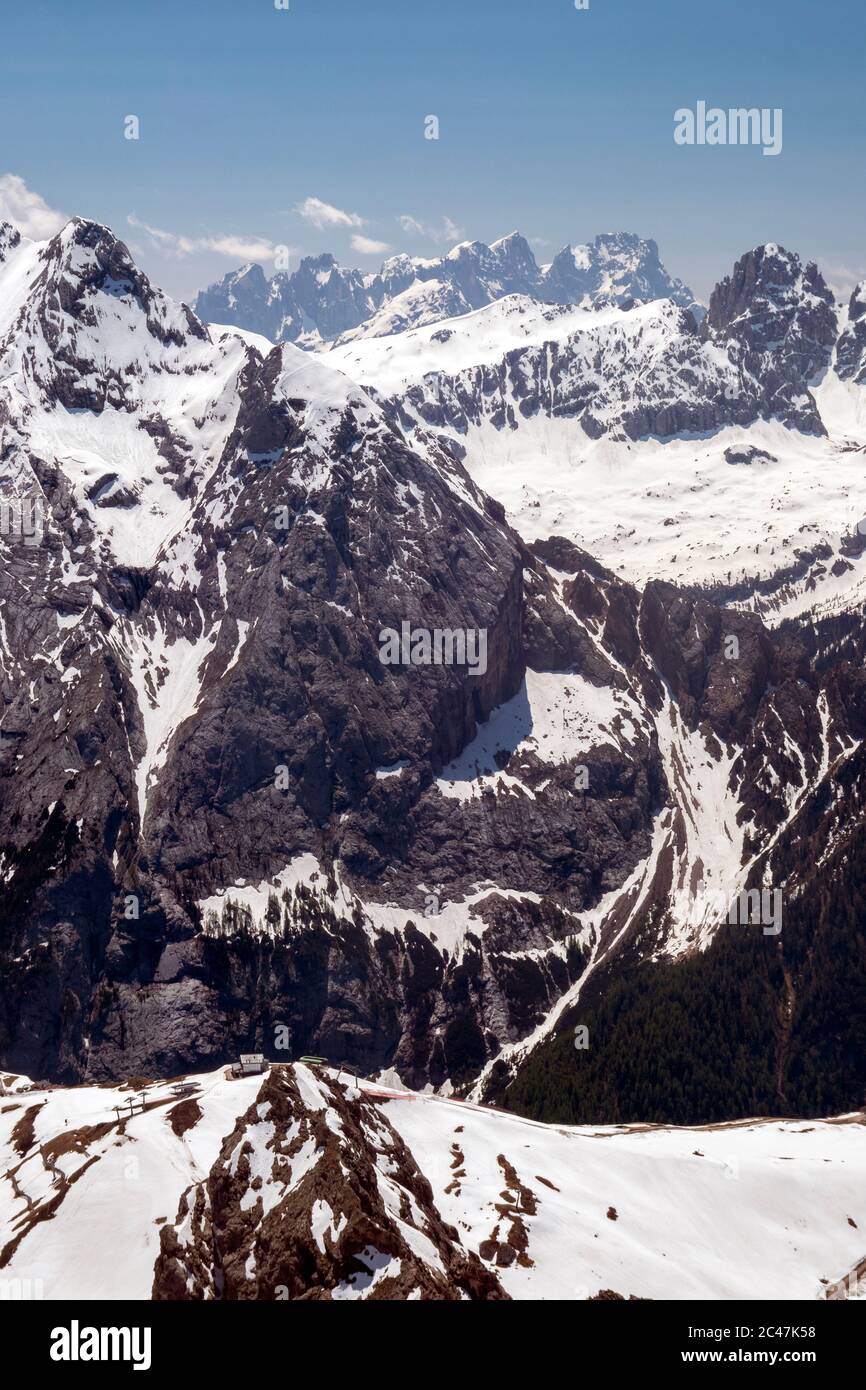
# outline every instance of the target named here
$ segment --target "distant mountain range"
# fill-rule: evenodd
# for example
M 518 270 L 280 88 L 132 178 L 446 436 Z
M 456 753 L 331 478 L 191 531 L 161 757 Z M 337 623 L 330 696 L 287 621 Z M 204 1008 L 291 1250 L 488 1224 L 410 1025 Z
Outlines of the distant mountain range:
M 539 266 L 527 241 L 516 232 L 488 246 L 478 241 L 462 243 L 439 259 L 392 256 L 375 275 L 341 267 L 331 254 L 305 258 L 294 273 L 280 272 L 267 279 L 260 265 L 250 263 L 198 294 L 194 310 L 203 319 L 260 333 L 275 342 L 291 341 L 307 347 L 391 334 L 467 313 L 513 293 L 527 295 L 548 303 L 576 305 L 624 305 L 667 297 L 700 317 L 702 310 L 687 287 L 664 270 L 656 243 L 629 233 L 603 234 L 587 245 L 566 247 L 548 264 Z

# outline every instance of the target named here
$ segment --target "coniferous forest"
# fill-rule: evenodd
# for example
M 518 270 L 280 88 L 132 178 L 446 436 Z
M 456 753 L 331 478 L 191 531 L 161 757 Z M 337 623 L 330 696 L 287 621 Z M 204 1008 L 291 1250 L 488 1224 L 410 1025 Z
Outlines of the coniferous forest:
M 702 1124 L 760 1115 L 812 1117 L 850 1111 L 866 1105 L 866 840 L 861 833 L 811 878 L 805 890 L 787 902 L 783 932 L 775 939 L 749 927 L 723 926 L 708 949 L 683 960 L 641 963 L 588 995 L 565 1018 L 553 1038 L 536 1050 L 509 1085 L 503 1071 L 491 1094 L 504 1106 L 539 1120 L 564 1123 L 640 1122 Z M 576 1049 L 574 1031 L 581 1024 L 588 1028 L 588 1048 Z

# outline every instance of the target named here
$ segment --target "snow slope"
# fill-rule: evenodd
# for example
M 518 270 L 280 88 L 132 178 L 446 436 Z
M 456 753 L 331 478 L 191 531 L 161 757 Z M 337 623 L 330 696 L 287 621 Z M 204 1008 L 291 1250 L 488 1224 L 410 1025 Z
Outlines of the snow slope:
M 166 1121 L 166 1112 L 181 1100 L 166 1082 L 145 1087 L 146 1104 L 152 1108 L 119 1122 L 113 1106 L 128 1110 L 128 1100 L 139 1095 L 138 1089 L 89 1087 L 20 1093 L 16 1110 L 3 1103 L 0 1148 L 0 1246 L 0 1277 L 40 1281 L 46 1298 L 80 1296 L 97 1299 L 149 1298 L 161 1222 L 173 1216 L 183 1189 L 209 1171 L 239 1108 L 252 1102 L 260 1084 L 259 1076 L 226 1083 L 222 1071 L 196 1078 L 196 1098 L 203 1114 L 196 1126 L 179 1139 Z M 64 1186 L 58 1174 L 70 1185 L 52 1219 L 37 1220 L 8 1260 L 9 1246 L 27 1225 L 33 1207 L 44 1208 Z M 11 1135 L 24 1112 L 35 1106 L 34 1145 L 22 1158 Z M 43 1147 L 55 1143 L 56 1157 Z
M 500 1276 L 513 1298 L 585 1299 L 603 1289 L 650 1298 L 747 1299 L 813 1298 L 821 1295 L 821 1278 L 836 1278 L 864 1246 L 862 1219 L 866 1170 L 866 1133 L 859 1115 L 854 1123 L 800 1124 L 760 1121 L 692 1130 L 632 1127 L 589 1129 L 546 1126 L 455 1102 L 406 1100 L 388 1103 L 387 1114 L 416 1153 L 425 1154 L 425 1169 L 447 1217 L 478 1247 L 497 1230 L 506 1240 L 513 1215 L 499 1211 L 503 1188 L 520 1191 L 506 1176 L 500 1154 L 512 1166 L 527 1197 L 515 1204 L 527 1232 L 530 1267 L 511 1262 Z M 455 1168 L 455 1144 L 463 1157 Z
M 258 1297 L 285 1296 L 256 1281 L 256 1263 L 273 1254 L 274 1226 L 266 1249 L 253 1235 L 272 1213 L 284 1212 L 286 1240 L 317 1252 L 314 1285 L 328 1286 L 327 1258 L 339 1265 L 329 1297 L 368 1297 L 377 1282 L 398 1272 L 397 1246 L 435 1281 L 443 1272 L 442 1229 L 454 1228 L 447 1260 L 475 1257 L 515 1300 L 588 1299 L 603 1290 L 653 1299 L 814 1299 L 861 1261 L 866 1240 L 866 1128 L 862 1113 L 818 1122 L 753 1121 L 691 1129 L 634 1126 L 596 1129 L 547 1126 L 491 1109 L 395 1088 L 298 1065 L 272 1070 L 267 1087 L 260 1076 L 228 1081 L 221 1071 L 187 1079 L 201 1114 L 180 1134 L 167 1115 L 181 1101 L 165 1081 L 132 1088 L 20 1089 L 0 1106 L 0 1279 L 40 1281 L 45 1297 L 149 1299 L 161 1232 L 180 1212 L 176 1258 L 187 1271 L 187 1297 L 214 1296 L 201 1266 L 204 1230 L 192 1204 L 210 1172 L 234 1174 L 230 1187 L 210 1184 L 214 1200 L 229 1197 L 251 1245 L 243 1274 Z M 383 1200 L 374 1248 L 358 1232 L 340 1167 L 362 1162 L 374 1165 Z M 431 1184 L 433 1206 L 418 1205 L 411 1183 L 412 1163 Z M 141 1093 L 147 1109 L 131 1116 L 114 1110 Z M 33 1139 L 21 1138 L 32 1110 Z M 238 1167 L 242 1139 L 248 1163 Z M 347 1260 L 359 1273 L 344 1278 Z
M 396 327 L 390 335 L 336 345 L 327 355 L 327 361 L 343 370 L 354 379 L 373 386 L 382 394 L 391 396 L 407 385 L 434 371 L 455 375 L 467 368 L 500 361 L 507 352 L 515 348 L 541 345 L 555 337 L 564 337 L 590 328 L 622 322 L 622 311 L 613 307 L 596 311 L 581 306 L 543 304 L 526 295 L 512 294 L 490 305 L 442 323 L 438 322 L 402 332 Z M 650 323 L 658 317 L 658 306 L 650 303 L 632 311 L 636 320 Z

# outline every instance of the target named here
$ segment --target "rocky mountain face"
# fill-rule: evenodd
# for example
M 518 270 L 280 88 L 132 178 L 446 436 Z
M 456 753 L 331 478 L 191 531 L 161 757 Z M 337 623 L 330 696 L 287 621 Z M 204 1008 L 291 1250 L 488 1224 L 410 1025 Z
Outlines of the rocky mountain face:
M 669 276 L 660 262 L 657 243 L 624 233 L 602 235 L 588 246 L 565 248 L 549 265 L 539 266 L 526 240 L 516 232 L 488 246 L 478 241 L 462 243 L 438 260 L 399 255 L 386 260 L 377 274 L 369 275 L 339 266 L 332 255 L 304 258 L 295 273 L 279 272 L 267 280 L 261 267 L 253 264 L 231 273 L 198 295 L 194 308 L 201 319 L 260 333 L 275 342 L 290 341 L 306 347 L 386 335 L 465 314 L 516 292 L 555 304 L 618 304 L 664 298 L 701 313 L 687 287 Z
M 228 275 L 196 296 L 196 311 L 204 320 L 237 326 L 259 333 L 276 342 L 299 342 L 302 346 L 336 338 L 370 317 L 382 302 L 384 286 L 372 283 L 361 271 L 340 267 L 332 254 L 303 258 L 298 270 L 290 275 L 280 271 L 268 280 L 261 266 L 254 262 Z
M 544 301 L 576 305 L 614 304 L 619 306 L 670 298 L 678 307 L 689 309 L 697 319 L 703 316 L 703 310 L 683 281 L 670 276 L 661 263 L 657 243 L 623 232 L 598 235 L 588 246 L 566 246 L 541 273 L 537 291 L 527 290 Z
M 707 342 L 725 350 L 745 381 L 742 393 L 754 397 L 762 414 L 799 429 L 822 430 L 816 410 L 802 407 L 810 383 L 827 368 L 838 336 L 837 312 L 833 296 L 814 262 L 803 267 L 798 256 L 774 245 L 763 245 L 739 259 L 732 273 L 714 288 L 703 332 Z
M 837 372 L 842 379 L 860 384 L 866 381 L 866 282 L 862 282 L 852 294 L 848 308 L 848 320 L 840 336 L 837 348 Z
M 0 527 L 0 1053 L 9 1069 L 60 1081 L 171 1074 L 252 1051 L 317 1054 L 445 1089 L 480 1084 L 547 1028 L 585 982 L 626 957 L 683 956 L 713 938 L 722 900 L 756 884 L 805 803 L 826 797 L 858 737 L 857 694 L 847 665 L 814 672 L 799 632 L 771 632 L 754 612 L 731 610 L 665 580 L 634 587 L 563 536 L 525 541 L 464 467 L 462 438 L 479 423 L 512 432 L 541 413 L 556 412 L 581 433 L 712 427 L 717 410 L 781 409 L 805 436 L 814 424 L 804 373 L 817 370 L 828 322 L 823 283 L 794 259 L 745 267 L 715 300 L 707 327 L 672 303 L 584 311 L 512 296 L 487 307 L 489 366 L 458 365 L 478 344 L 437 327 L 404 336 L 420 367 L 442 353 L 448 371 L 406 385 L 402 363 L 377 390 L 357 380 L 351 357 L 377 345 L 350 343 L 323 358 L 286 342 L 262 351 L 162 296 L 107 229 L 76 219 L 47 244 L 0 237 L 0 484 L 16 505 Z M 222 1241 L 216 1188 L 194 1196 L 195 1279 L 207 1280 L 208 1249 Z M 723 389 L 776 350 L 781 362 L 768 396 L 728 399 Z M 504 277 L 521 274 L 527 257 L 517 244 L 490 248 Z M 173 1246 L 165 1251 L 167 1282 L 187 1278 Z M 748 334 L 750 315 L 762 323 L 771 297 L 780 321 Z M 498 359 L 503 331 L 525 343 Z M 800 394 L 779 384 L 799 371 Z M 787 293 L 771 288 L 788 267 Z
M 805 1117 L 863 1110 L 866 1092 L 863 1057 L 866 891 L 865 817 L 866 765 L 863 741 L 863 668 L 828 652 L 821 637 L 819 663 L 832 662 L 833 674 L 821 688 L 816 707 L 788 680 L 749 741 L 746 772 L 751 781 L 750 804 L 760 818 L 761 807 L 790 794 L 790 809 L 775 833 L 764 839 L 747 880 L 768 906 L 777 893 L 778 931 L 764 935 L 743 930 L 741 915 L 716 907 L 718 924 L 707 949 L 673 966 L 663 953 L 648 954 L 637 937 L 580 982 L 539 1046 L 512 1050 L 490 1068 L 483 1092 L 487 1100 L 553 1123 L 642 1120 L 665 1125 L 717 1121 L 769 1113 Z M 797 780 L 784 754 L 769 764 L 765 756 L 779 729 L 803 731 L 804 721 L 813 725 L 812 740 L 820 761 Z M 589 1052 L 574 1051 L 578 1027 L 594 1041 Z M 815 717 L 833 733 L 827 745 L 815 724 Z

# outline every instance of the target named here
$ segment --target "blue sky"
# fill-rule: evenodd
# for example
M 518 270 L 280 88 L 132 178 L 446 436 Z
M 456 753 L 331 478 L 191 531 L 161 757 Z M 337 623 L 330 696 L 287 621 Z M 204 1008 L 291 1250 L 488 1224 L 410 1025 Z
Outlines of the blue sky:
M 679 0 L 591 0 L 588 12 L 565 0 L 295 0 L 283 12 L 270 0 L 92 0 L 30 0 L 4 8 L 0 82 L 0 200 L 38 215 L 41 205 L 106 221 L 133 246 L 144 268 L 170 291 L 186 297 L 242 260 L 249 247 L 288 245 L 294 255 L 330 249 L 343 261 L 373 270 L 383 257 L 367 243 L 427 255 L 441 254 L 454 236 L 492 240 L 516 228 L 532 240 L 539 260 L 605 230 L 629 229 L 658 240 L 664 262 L 702 297 L 745 249 L 771 239 L 818 260 L 837 285 L 866 275 L 864 164 L 866 125 L 861 94 L 866 15 L 862 0 L 730 0 L 724 4 Z M 701 100 L 716 106 L 782 107 L 783 153 L 770 159 L 755 147 L 681 147 L 673 142 L 673 111 Z M 424 140 L 424 117 L 435 113 L 441 122 L 439 141 Z M 140 140 L 124 140 L 124 116 L 140 120 Z M 309 198 L 347 214 L 342 223 Z

